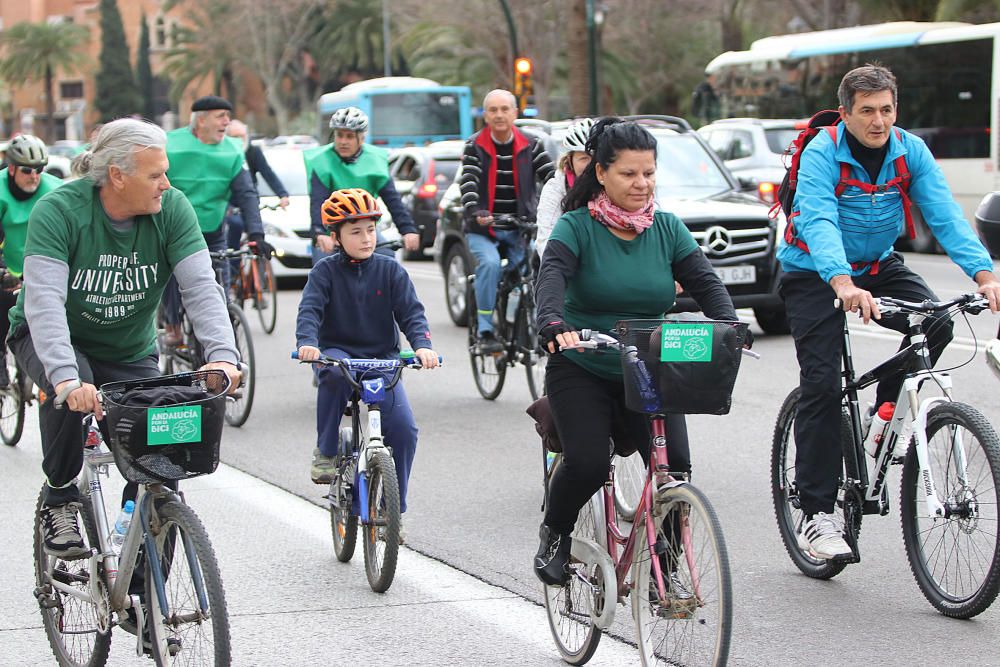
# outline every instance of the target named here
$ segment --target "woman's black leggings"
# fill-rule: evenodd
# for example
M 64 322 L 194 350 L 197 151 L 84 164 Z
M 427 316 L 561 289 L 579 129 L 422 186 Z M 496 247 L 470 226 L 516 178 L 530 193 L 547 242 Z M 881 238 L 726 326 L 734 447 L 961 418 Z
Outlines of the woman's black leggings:
M 622 380 L 610 380 L 599 377 L 581 367 L 567 357 L 574 352 L 549 356 L 546 372 L 546 389 L 559 437 L 563 447 L 563 460 L 550 481 L 549 504 L 544 519 L 545 524 L 560 534 L 571 534 L 579 511 L 608 478 L 610 466 L 611 438 L 620 445 L 622 437 L 635 446 L 648 464 L 650 441 L 649 424 L 645 415 L 630 411 L 625 407 L 624 386 Z M 667 447 L 671 470 L 675 472 L 691 472 L 690 455 L 684 415 L 668 415 L 667 420 Z

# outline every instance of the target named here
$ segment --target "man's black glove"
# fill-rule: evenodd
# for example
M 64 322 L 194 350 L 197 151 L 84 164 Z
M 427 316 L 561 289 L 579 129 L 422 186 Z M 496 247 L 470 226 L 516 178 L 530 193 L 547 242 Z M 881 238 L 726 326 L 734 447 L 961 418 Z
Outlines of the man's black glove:
M 554 351 L 559 352 L 559 344 L 555 336 L 572 330 L 562 321 L 554 321 L 547 324 L 540 329 L 538 333 L 538 338 L 539 342 L 544 349 L 548 351 L 550 342 L 554 344 Z
M 274 248 L 264 240 L 264 235 L 260 233 L 255 233 L 248 236 L 250 247 L 256 255 L 269 259 L 274 255 Z

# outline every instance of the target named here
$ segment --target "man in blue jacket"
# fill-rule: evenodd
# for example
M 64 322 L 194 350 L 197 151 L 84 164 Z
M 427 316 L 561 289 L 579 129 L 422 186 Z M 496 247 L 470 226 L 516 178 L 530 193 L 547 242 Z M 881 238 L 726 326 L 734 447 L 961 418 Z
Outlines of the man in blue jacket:
M 992 260 L 966 222 L 928 148 L 920 138 L 895 127 L 897 94 L 895 78 L 887 68 L 869 64 L 846 73 L 838 90 L 841 120 L 836 127 L 836 140 L 827 132 L 819 132 L 802 153 L 792 214 L 793 237 L 787 235 L 777 254 L 784 272 L 780 287 L 799 361 L 801 395 L 794 427 L 797 448 L 796 483 L 805 521 L 797 543 L 816 558 L 829 559 L 852 553 L 844 538 L 842 516 L 834 512 L 838 479 L 842 466 L 840 435 L 840 376 L 844 312 L 859 313 L 866 323 L 873 318 L 882 326 L 905 333 L 907 322 L 903 315 L 881 317 L 874 297 L 890 296 L 912 301 L 937 298 L 920 276 L 907 268 L 892 246 L 907 222 L 907 196 L 918 206 L 933 234 L 954 262 L 978 285 L 978 292 L 986 296 L 994 313 L 1000 303 L 1000 283 L 992 271 Z M 945 318 L 925 324 L 933 364 L 951 339 L 951 322 Z M 875 406 L 895 400 L 902 385 L 902 372 L 878 384 Z M 910 174 L 909 187 L 894 187 L 903 163 Z M 833 298 L 841 299 L 843 311 L 833 308 Z

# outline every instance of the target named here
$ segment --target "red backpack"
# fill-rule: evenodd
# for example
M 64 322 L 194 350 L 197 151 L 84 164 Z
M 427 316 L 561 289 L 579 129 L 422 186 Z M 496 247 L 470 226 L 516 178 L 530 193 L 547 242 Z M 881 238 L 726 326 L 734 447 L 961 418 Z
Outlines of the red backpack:
M 799 165 L 802 153 L 806 146 L 816 135 L 825 130 L 835 143 L 837 133 L 836 126 L 840 119 L 839 111 L 825 110 L 815 114 L 792 143 L 792 151 L 790 164 L 778 189 L 776 201 L 770 211 L 771 218 L 777 217 L 779 209 L 785 213 L 787 220 L 784 237 L 787 243 L 792 244 L 808 253 L 808 246 L 796 236 L 793 218 L 799 213 L 791 211 L 797 186 Z M 894 161 L 896 176 L 887 183 L 879 185 L 863 182 L 852 178 L 850 164 L 840 162 L 840 177 L 834 193 L 837 197 L 841 196 L 848 186 L 854 186 L 869 194 L 887 191 L 891 188 L 897 188 L 901 194 L 908 235 L 911 240 L 915 238 L 915 229 L 911 211 L 911 203 L 908 193 L 911 178 L 904 156 L 900 156 Z M 877 271 L 877 263 L 862 262 L 857 264 L 856 268 L 869 264 L 873 265 L 873 273 Z M 900 138 L 899 130 L 894 128 L 895 135 Z

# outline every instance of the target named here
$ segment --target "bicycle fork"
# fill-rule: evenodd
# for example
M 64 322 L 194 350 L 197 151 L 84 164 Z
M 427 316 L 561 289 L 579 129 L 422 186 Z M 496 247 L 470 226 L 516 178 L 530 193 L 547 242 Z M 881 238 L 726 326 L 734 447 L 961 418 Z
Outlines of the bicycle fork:
M 368 470 L 371 459 L 379 452 L 386 450 L 382 437 L 380 407 L 376 404 L 369 404 L 367 412 L 368 424 L 367 435 L 358 460 L 358 468 L 357 473 L 359 496 L 360 515 L 363 523 L 367 523 L 369 515 L 369 489 Z

